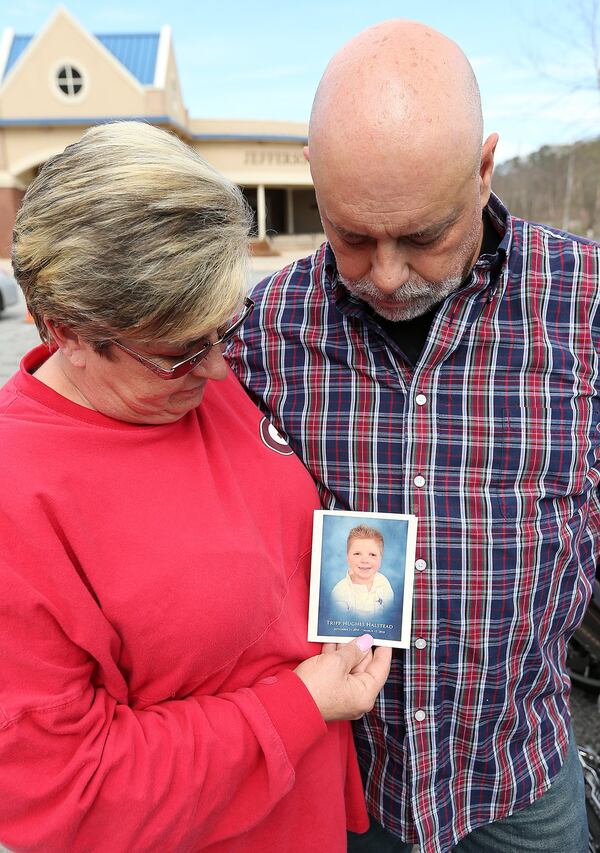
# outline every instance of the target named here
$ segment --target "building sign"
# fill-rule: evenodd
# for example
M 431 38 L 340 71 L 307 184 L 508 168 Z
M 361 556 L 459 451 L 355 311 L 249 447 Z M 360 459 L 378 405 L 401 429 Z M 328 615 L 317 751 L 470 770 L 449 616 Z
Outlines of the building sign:
M 247 149 L 244 153 L 244 165 L 259 166 L 305 166 L 306 164 L 302 149 L 283 150 L 261 148 L 257 149 Z

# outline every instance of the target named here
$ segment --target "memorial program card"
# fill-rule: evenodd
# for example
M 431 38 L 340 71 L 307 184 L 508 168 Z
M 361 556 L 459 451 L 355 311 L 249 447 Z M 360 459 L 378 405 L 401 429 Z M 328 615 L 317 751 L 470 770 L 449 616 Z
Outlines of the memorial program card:
M 374 637 L 375 645 L 409 649 L 417 522 L 417 516 L 385 513 L 321 510 L 314 512 L 308 635 L 309 641 L 344 642 L 366 633 Z

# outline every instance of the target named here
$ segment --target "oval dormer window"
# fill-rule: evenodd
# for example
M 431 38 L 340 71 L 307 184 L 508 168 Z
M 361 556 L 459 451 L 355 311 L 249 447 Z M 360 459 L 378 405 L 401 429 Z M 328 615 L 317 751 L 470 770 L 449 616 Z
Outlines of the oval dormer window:
M 80 70 L 75 66 L 71 64 L 64 64 L 58 70 L 56 74 L 56 83 L 61 93 L 68 97 L 73 97 L 79 95 L 83 88 L 83 76 Z

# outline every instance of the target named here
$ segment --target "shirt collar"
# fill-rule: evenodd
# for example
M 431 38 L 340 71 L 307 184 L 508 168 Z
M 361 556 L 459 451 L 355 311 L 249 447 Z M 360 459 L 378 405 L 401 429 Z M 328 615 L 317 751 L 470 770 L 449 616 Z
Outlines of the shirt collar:
M 363 317 L 366 309 L 369 314 L 372 310 L 361 300 L 350 293 L 340 280 L 337 268 L 335 256 L 329 243 L 325 242 L 325 248 L 322 279 L 325 290 L 336 305 L 345 315 Z
M 491 193 L 488 203 L 485 209 L 492 225 L 498 233 L 500 240 L 494 254 L 481 254 L 478 259 L 473 269 L 483 269 L 499 270 L 508 254 L 512 238 L 512 223 L 510 215 L 507 209 L 495 194 Z

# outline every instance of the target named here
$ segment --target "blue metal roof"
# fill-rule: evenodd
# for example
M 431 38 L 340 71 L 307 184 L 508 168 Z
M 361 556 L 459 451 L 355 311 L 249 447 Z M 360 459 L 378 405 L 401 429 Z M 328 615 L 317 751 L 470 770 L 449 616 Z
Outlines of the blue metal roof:
M 21 54 L 33 36 L 27 35 L 14 35 L 8 57 L 4 73 L 5 76 Z
M 139 34 L 119 35 L 111 34 L 95 36 L 143 85 L 153 84 L 155 71 L 159 39 L 159 33 Z
M 159 40 L 159 33 L 141 33 L 137 34 L 101 34 L 95 36 L 115 57 L 120 63 L 126 67 L 141 84 L 148 85 L 153 83 L 155 71 Z M 4 73 L 5 77 L 33 37 L 32 35 L 14 35 Z

